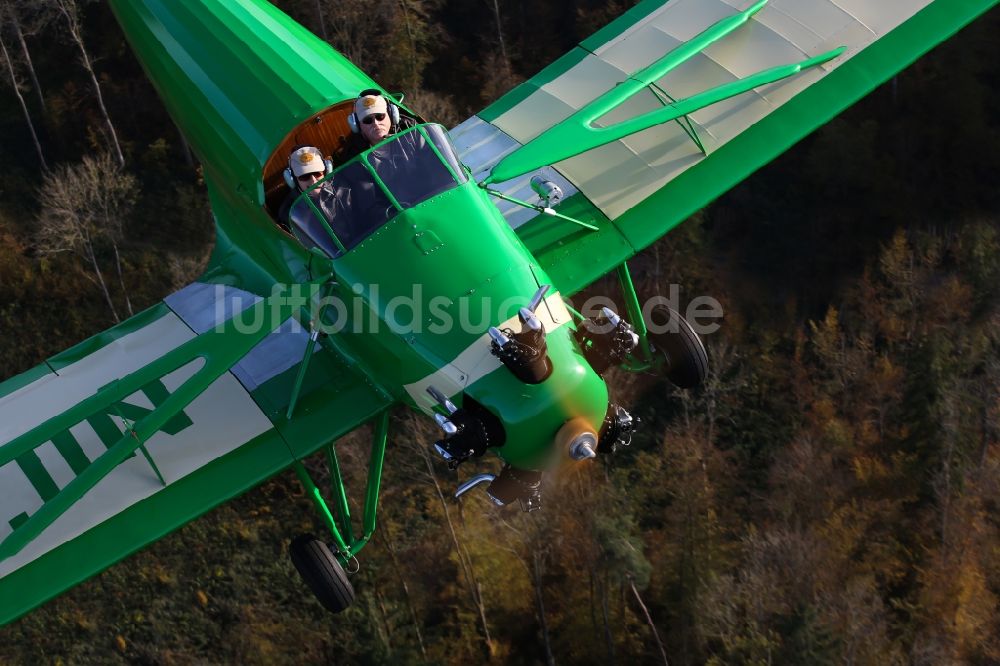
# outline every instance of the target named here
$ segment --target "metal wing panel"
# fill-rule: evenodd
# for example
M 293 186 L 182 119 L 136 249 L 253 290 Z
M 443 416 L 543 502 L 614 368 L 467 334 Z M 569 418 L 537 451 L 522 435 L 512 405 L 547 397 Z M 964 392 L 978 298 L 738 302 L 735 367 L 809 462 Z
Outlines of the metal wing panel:
M 875 33 L 877 37 L 872 42 L 849 48 L 845 63 L 838 59 L 818 68 L 812 76 L 820 76 L 813 84 L 797 89 L 802 84 L 793 79 L 780 88 L 783 97 L 795 92 L 762 118 L 725 141 L 695 165 L 674 177 L 616 218 L 615 222 L 637 250 L 644 248 L 699 209 L 830 119 L 980 14 L 996 4 L 996 0 L 936 0 L 931 3 L 916 3 L 923 8 L 917 12 L 914 5 L 892 5 L 892 23 L 888 17 L 889 8 L 871 9 L 863 15 L 877 19 L 877 23 L 851 23 L 833 38 L 838 40 L 843 32 Z M 760 90 L 773 92 L 776 86 L 769 86 Z
M 226 372 L 145 442 L 144 447 L 115 467 L 17 552 L 0 561 L 0 625 L 12 619 L 229 498 L 248 489 L 352 429 L 392 403 L 382 391 L 359 378 L 335 352 L 325 349 L 316 353 L 305 378 L 296 419 L 286 419 L 288 398 L 308 336 L 288 323 L 267 335 L 230 372 Z M 55 357 L 48 363 L 0 384 L 0 461 L 15 454 L 5 455 L 5 444 L 94 395 L 97 390 L 150 364 L 261 299 L 235 288 L 195 283 L 167 298 L 168 305 L 161 304 Z M 126 434 L 127 424 L 153 412 L 205 363 L 195 358 L 112 407 L 98 412 L 0 465 L 0 543 L 89 468 Z
M 0 579 L 0 626 L 7 624 L 41 604 L 167 534 L 225 501 L 259 484 L 290 463 L 290 453 L 273 428 L 213 462 L 196 470 L 119 512 L 113 517 L 52 548 L 29 563 L 5 574 Z
M 176 434 L 158 433 L 144 445 L 168 485 L 273 428 L 269 421 L 231 375 L 226 374 L 183 411 L 184 424 Z M 118 467 L 19 553 L 0 562 L 0 578 L 122 511 L 164 488 L 145 457 L 134 456 Z M 71 465 L 75 448 L 67 449 L 65 444 L 50 441 L 35 449 L 34 454 L 42 465 L 20 458 L 0 468 L 0 495 L 3 501 L 3 514 L 0 520 L 0 539 L 8 536 L 18 515 L 31 515 L 45 503 L 49 479 L 59 491 L 77 476 Z M 88 461 L 94 461 L 107 447 L 97 426 L 87 421 L 70 430 L 73 438 Z M 62 396 L 57 378 L 39 390 L 4 402 L 3 418 L 18 410 L 34 411 L 28 400 L 42 398 L 44 393 L 54 397 Z M 189 365 L 163 378 L 163 385 L 169 394 L 197 369 Z M 135 395 L 127 402 L 150 412 L 154 407 L 147 396 Z
M 497 162 L 520 145 L 508 135 L 493 125 L 474 116 L 450 131 L 450 135 L 462 163 L 473 169 L 473 179 L 478 181 L 483 179 Z M 504 200 L 494 200 L 497 206 L 511 227 L 515 229 L 537 216 L 537 212 Z M 525 201 L 532 200 L 535 196 L 530 186 L 530 179 L 533 173 L 499 185 L 495 188 L 504 194 Z M 554 182 L 562 188 L 565 199 L 577 194 L 577 188 L 554 169 L 547 167 L 538 171 L 544 178 Z
M 888 3 L 871 0 L 772 0 L 745 25 L 707 47 L 671 72 L 646 89 L 594 124 L 608 125 L 702 91 L 772 67 L 800 61 L 843 45 L 845 53 L 822 65 L 706 107 L 687 116 L 694 139 L 677 121 L 656 126 L 552 165 L 594 206 L 577 214 L 588 223 L 609 218 L 636 252 L 699 209 L 997 2 L 994 0 L 910 0 Z M 675 0 L 664 3 L 646 2 L 592 38 L 480 114 L 519 144 L 526 143 L 677 45 L 751 4 L 742 0 Z M 554 243 L 548 234 L 545 247 L 528 246 L 534 251 L 578 263 L 568 272 L 543 260 L 547 271 L 566 274 L 567 282 L 558 285 L 564 293 L 572 293 L 614 266 L 612 258 L 589 257 L 589 269 L 580 264 L 583 237 L 568 228 L 565 239 Z M 542 217 L 521 221 L 517 233 L 527 240 L 527 233 Z
M 593 50 L 593 54 L 540 88 L 526 100 L 497 117 L 494 124 L 524 144 L 678 44 L 687 41 L 718 20 L 737 12 L 737 4 L 715 0 L 676 0 L 647 15 L 612 40 Z M 796 62 L 821 52 L 834 38 L 850 47 L 842 62 L 875 40 L 876 33 L 828 0 L 809 0 L 793 3 L 776 1 L 766 6 L 746 26 L 708 47 L 656 83 L 671 98 L 678 99 L 785 63 Z M 555 165 L 607 216 L 613 220 L 697 162 L 703 153 L 676 123 L 669 123 L 596 149 Z M 830 69 L 816 68 L 761 90 L 725 100 L 690 115 L 696 132 L 710 150 L 721 146 L 825 75 Z M 634 98 L 617 110 L 614 119 L 628 118 L 663 104 L 652 92 Z M 913 0 L 897 4 L 894 16 L 899 23 L 927 4 L 927 0 Z M 552 98 L 559 102 L 546 114 L 538 110 Z
M 24 569 L 38 569 L 47 554 L 68 544 L 98 526 L 115 521 L 122 512 L 156 494 L 273 429 L 270 422 L 232 375 L 227 372 L 145 443 L 144 456 L 132 455 L 108 474 L 18 552 L 0 562 L 0 622 L 5 622 L 24 609 L 66 588 L 75 576 L 86 577 L 97 570 L 83 572 L 77 568 L 45 570 L 45 585 L 33 592 L 9 593 L 9 580 Z M 92 396 L 96 390 L 135 371 L 196 337 L 192 331 L 169 309 L 158 306 L 79 346 L 87 355 L 73 350 L 31 381 L 11 380 L 0 387 L 0 442 L 7 443 Z M 109 413 L 98 412 L 0 466 L 0 540 L 5 540 L 34 513 L 61 492 L 125 434 L 125 419 L 136 420 L 149 413 L 204 363 L 195 359 L 125 399 Z M 149 530 L 157 530 L 162 524 L 160 516 L 147 516 Z M 282 443 L 278 455 L 288 461 L 290 453 Z M 114 555 L 104 565 L 119 558 Z

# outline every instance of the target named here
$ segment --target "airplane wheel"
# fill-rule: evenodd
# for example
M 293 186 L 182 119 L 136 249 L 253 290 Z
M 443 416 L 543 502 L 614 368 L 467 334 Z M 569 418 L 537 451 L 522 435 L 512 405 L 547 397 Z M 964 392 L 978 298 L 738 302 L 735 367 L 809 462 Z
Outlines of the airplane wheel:
M 289 549 L 293 564 L 309 588 L 324 607 L 332 613 L 340 613 L 354 602 L 355 593 L 343 568 L 326 544 L 311 534 L 297 536 L 291 543 Z
M 683 389 L 695 388 L 703 382 L 708 373 L 708 360 L 706 351 L 702 342 L 691 326 L 679 313 L 662 304 L 654 306 L 650 314 L 650 324 L 660 329 L 667 328 L 665 333 L 649 333 L 649 338 L 654 348 L 666 356 L 666 377 L 674 384 Z

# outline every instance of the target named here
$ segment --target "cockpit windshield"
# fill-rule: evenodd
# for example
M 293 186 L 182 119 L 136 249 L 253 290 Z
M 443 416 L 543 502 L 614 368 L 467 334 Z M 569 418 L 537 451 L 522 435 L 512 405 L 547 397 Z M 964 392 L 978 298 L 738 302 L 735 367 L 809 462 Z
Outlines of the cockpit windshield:
M 468 177 L 460 163 L 446 131 L 438 124 L 424 124 L 394 135 L 346 163 L 302 194 L 291 207 L 289 217 L 293 233 L 305 246 L 320 248 L 332 257 L 336 257 L 351 249 L 399 213 L 467 181 Z

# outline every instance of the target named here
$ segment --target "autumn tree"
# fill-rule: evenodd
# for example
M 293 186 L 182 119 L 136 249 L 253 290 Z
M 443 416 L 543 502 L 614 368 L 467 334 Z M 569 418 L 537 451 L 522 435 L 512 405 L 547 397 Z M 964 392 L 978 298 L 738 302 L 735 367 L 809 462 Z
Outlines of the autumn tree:
M 15 28 L 15 32 L 23 42 L 18 26 L 15 9 L 11 3 L 0 4 L 0 60 L 7 76 L 7 81 L 15 95 L 17 99 L 33 142 L 41 166 L 44 171 L 48 171 L 49 167 L 45 159 L 40 141 L 30 112 L 21 91 L 23 84 L 15 69 L 15 61 L 7 47 L 3 34 L 9 26 Z M 30 67 L 30 59 L 26 61 L 34 78 L 34 71 Z M 38 89 L 37 79 L 34 87 Z M 26 48 L 24 52 L 27 55 Z
M 128 313 L 132 315 L 132 306 L 124 283 L 119 246 L 124 237 L 124 223 L 129 215 L 138 195 L 138 184 L 134 176 L 118 167 L 110 155 L 105 153 L 95 157 L 86 156 L 79 165 L 71 166 L 61 165 L 46 177 L 39 192 L 43 207 L 38 223 L 37 246 L 42 253 L 72 252 L 80 257 L 93 273 L 90 278 L 100 289 L 115 322 L 120 320 L 99 260 L 103 250 L 109 249 L 113 252 L 115 270 Z
M 25 37 L 37 34 L 47 29 L 54 16 L 49 6 L 25 0 L 1 0 L 0 5 L 0 16 L 4 27 L 9 29 L 20 50 L 20 56 L 29 76 L 38 101 L 40 110 L 46 113 L 46 105 L 44 95 L 38 77 L 35 65 L 26 41 Z
M 119 141 L 117 132 L 106 107 L 101 85 L 94 68 L 93 60 L 86 46 L 83 34 L 82 17 L 81 13 L 82 7 L 90 0 L 46 0 L 56 9 L 63 19 L 70 39 L 79 52 L 80 62 L 88 76 L 90 84 L 94 90 L 95 96 L 108 136 L 109 145 L 119 166 L 123 167 L 125 163 L 124 156 Z

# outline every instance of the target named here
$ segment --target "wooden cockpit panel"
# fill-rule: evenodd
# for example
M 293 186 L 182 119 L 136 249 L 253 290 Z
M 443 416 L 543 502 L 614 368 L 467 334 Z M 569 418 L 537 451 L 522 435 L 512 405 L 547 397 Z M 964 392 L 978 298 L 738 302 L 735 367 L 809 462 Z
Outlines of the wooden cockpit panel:
M 347 118 L 353 109 L 354 100 L 352 99 L 334 105 L 308 118 L 293 129 L 276 149 L 264 167 L 263 176 L 266 208 L 272 216 L 276 217 L 278 210 L 289 191 L 284 181 L 282 172 L 288 166 L 287 160 L 294 146 L 307 145 L 318 147 L 324 155 L 331 159 L 335 167 L 356 154 L 359 148 L 347 122 Z

